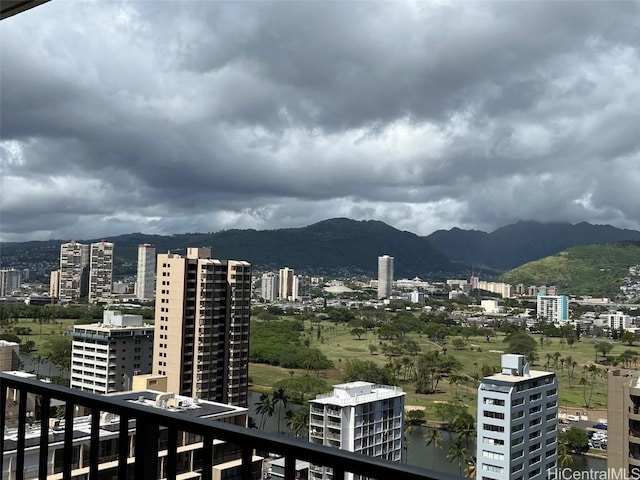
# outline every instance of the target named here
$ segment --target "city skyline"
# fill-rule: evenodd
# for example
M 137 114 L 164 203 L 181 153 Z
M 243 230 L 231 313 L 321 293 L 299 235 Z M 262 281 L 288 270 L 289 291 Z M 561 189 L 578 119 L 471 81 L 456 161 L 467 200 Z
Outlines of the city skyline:
M 241 228 L 287 228 L 333 217 L 374 218 L 421 235 L 455 226 L 486 231 L 520 220 L 608 223 L 622 228 L 640 228 L 640 205 L 632 201 L 640 176 L 640 144 L 634 128 L 639 117 L 638 2 L 528 2 L 522 5 L 493 1 L 461 6 L 447 2 L 362 4 L 166 2 L 152 8 L 147 2 L 52 2 L 3 21 L 0 78 L 3 117 L 0 150 L 3 163 L 0 241 L 54 238 L 96 238 L 138 231 L 161 234 Z

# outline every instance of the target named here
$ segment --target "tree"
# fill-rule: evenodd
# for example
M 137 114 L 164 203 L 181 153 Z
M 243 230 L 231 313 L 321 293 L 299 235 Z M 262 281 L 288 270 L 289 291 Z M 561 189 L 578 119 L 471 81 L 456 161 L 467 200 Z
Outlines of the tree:
M 601 353 L 602 357 L 606 357 L 613 348 L 613 345 L 610 343 L 605 341 L 601 341 L 594 344 L 594 348 L 596 352 L 596 364 L 598 361 L 598 353 Z
M 573 464 L 574 460 L 573 455 L 570 453 L 566 443 L 562 442 L 558 444 L 558 463 L 562 468 L 567 467 Z
M 632 346 L 636 339 L 636 335 L 634 333 L 627 331 L 625 331 L 622 336 L 621 339 L 622 341 L 627 343 L 630 346 Z
M 530 352 L 535 352 L 537 348 L 537 344 L 534 338 L 530 335 L 523 332 L 517 331 L 506 336 L 504 341 L 508 343 L 508 352 L 514 354 L 521 354 L 527 356 Z
M 463 350 L 466 346 L 466 342 L 461 338 L 454 338 L 452 341 L 452 343 L 455 349 L 458 350 Z
M 470 458 L 468 451 L 468 449 L 464 446 L 460 437 L 457 437 L 455 441 L 451 445 L 448 450 L 447 458 L 451 461 L 457 463 L 459 466 L 460 476 L 462 476 L 462 465 L 467 463 Z
M 371 361 L 366 361 L 358 359 L 350 359 L 346 361 L 345 369 L 342 379 L 344 382 L 359 381 L 365 381 L 378 384 L 385 384 L 389 385 L 394 383 L 392 372 L 389 369 L 380 367 Z
M 286 426 L 297 436 L 306 436 L 308 431 L 309 419 L 309 412 L 308 408 L 295 414 L 292 414 L 291 410 L 288 410 L 286 414 L 287 421 Z
M 314 396 L 327 390 L 327 382 L 323 379 L 306 374 L 304 375 L 296 375 L 279 381 L 274 384 L 274 388 L 282 388 L 287 391 L 291 399 L 293 399 L 298 403 L 302 404 L 309 398 Z
M 280 387 L 275 389 L 272 396 L 272 402 L 275 408 L 277 406 L 278 414 L 278 433 L 281 433 L 281 412 L 282 408 L 287 406 L 289 398 L 284 388 Z
M 260 429 L 263 430 L 266 422 L 266 417 L 271 417 L 275 411 L 275 407 L 273 402 L 271 398 L 268 394 L 264 393 L 260 395 L 259 400 L 256 404 L 256 413 L 261 416 L 260 425 Z
M 426 447 L 433 445 L 435 449 L 436 448 L 442 448 L 442 443 L 443 439 L 439 429 L 434 427 L 430 427 L 427 432 L 424 438 Z M 435 467 L 435 455 L 432 455 L 432 469 L 436 468 Z
M 377 352 L 378 348 L 377 345 L 373 344 L 369 344 L 368 347 L 369 350 L 371 355 L 373 355 Z
M 585 431 L 576 427 L 572 427 L 567 431 L 560 434 L 559 443 L 561 444 L 565 444 L 568 451 L 579 454 L 586 453 L 589 449 L 588 443 L 589 441 L 588 437 Z
M 351 335 L 357 336 L 358 340 L 361 340 L 362 335 L 363 335 L 367 332 L 362 328 L 353 328 L 350 333 L 351 333 Z
M 460 362 L 452 356 L 441 356 L 436 352 L 429 352 L 418 357 L 416 364 L 416 393 L 424 393 L 428 394 L 436 392 L 440 380 L 443 376 L 447 376 L 452 373 L 460 370 L 461 366 Z
M 424 410 L 411 410 L 406 413 L 405 423 L 409 426 L 420 425 L 425 422 L 425 414 Z
M 68 370 L 70 366 L 72 350 L 72 338 L 69 336 L 52 336 L 46 341 L 45 348 L 49 354 L 49 358 L 52 364 L 56 366 L 60 370 Z

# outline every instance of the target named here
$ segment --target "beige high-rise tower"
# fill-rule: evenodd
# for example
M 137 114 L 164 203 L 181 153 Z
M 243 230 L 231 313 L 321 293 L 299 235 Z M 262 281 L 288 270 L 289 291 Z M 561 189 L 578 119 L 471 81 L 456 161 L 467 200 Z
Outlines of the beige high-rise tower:
M 608 399 L 607 404 L 608 408 L 607 417 L 608 422 L 607 471 L 613 472 L 621 478 L 638 478 L 640 474 L 640 371 L 616 368 L 608 371 Z
M 244 261 L 212 259 L 210 248 L 188 248 L 186 256 L 171 253 L 158 255 L 157 261 L 154 352 L 153 373 L 167 376 L 168 391 L 214 401 L 241 406 L 247 406 L 248 383 L 249 333 L 251 286 L 251 265 Z

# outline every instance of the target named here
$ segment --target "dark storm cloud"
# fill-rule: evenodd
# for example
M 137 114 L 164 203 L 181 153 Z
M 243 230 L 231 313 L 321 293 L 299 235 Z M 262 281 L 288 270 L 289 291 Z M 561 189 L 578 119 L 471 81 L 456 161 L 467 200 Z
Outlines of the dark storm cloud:
M 640 178 L 640 141 L 637 134 L 640 106 L 639 11 L 637 2 L 449 2 L 159 2 L 64 2 L 58 0 L 3 22 L 0 34 L 0 124 L 2 164 L 2 239 L 88 237 L 135 231 L 165 233 L 239 227 L 266 228 L 301 225 L 333 216 L 382 219 L 397 227 L 425 234 L 451 226 L 493 228 L 521 219 L 612 222 L 619 226 L 640 228 L 638 202 L 630 201 Z

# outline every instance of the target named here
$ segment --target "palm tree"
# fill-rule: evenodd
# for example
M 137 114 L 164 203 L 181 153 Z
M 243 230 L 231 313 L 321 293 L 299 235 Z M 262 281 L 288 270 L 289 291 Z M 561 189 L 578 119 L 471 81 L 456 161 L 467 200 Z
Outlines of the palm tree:
M 260 424 L 260 429 L 263 430 L 266 422 L 266 417 L 271 417 L 275 410 L 275 406 L 271 398 L 268 394 L 264 393 L 260 395 L 259 400 L 256 404 L 256 413 L 261 415 Z
M 430 427 L 426 434 L 424 438 L 425 444 L 427 447 L 433 444 L 435 448 L 442 448 L 442 443 L 443 439 L 441 434 L 439 430 L 435 427 Z M 436 468 L 435 467 L 435 453 L 432 457 L 432 469 Z
M 468 412 L 464 412 L 459 415 L 454 421 L 454 429 L 457 434 L 458 432 L 458 438 L 465 443 L 465 447 L 469 450 L 469 443 L 470 439 L 475 438 L 476 434 L 476 426 L 474 417 Z
M 567 467 L 573 464 L 574 458 L 569 451 L 566 443 L 560 442 L 558 446 L 558 464 L 562 467 Z
M 281 412 L 282 408 L 287 406 L 289 398 L 284 388 L 280 387 L 273 391 L 272 401 L 274 408 L 277 407 L 278 411 L 278 433 L 281 433 Z
M 296 414 L 292 414 L 291 410 L 287 410 L 285 416 L 287 420 L 286 426 L 297 436 L 306 435 L 308 430 L 309 418 L 309 413 L 308 409 L 306 410 L 302 410 Z
M 447 457 L 450 461 L 458 463 L 460 476 L 462 476 L 462 464 L 469 460 L 469 456 L 467 448 L 464 446 L 460 437 L 458 437 L 450 447 L 449 446 Z

